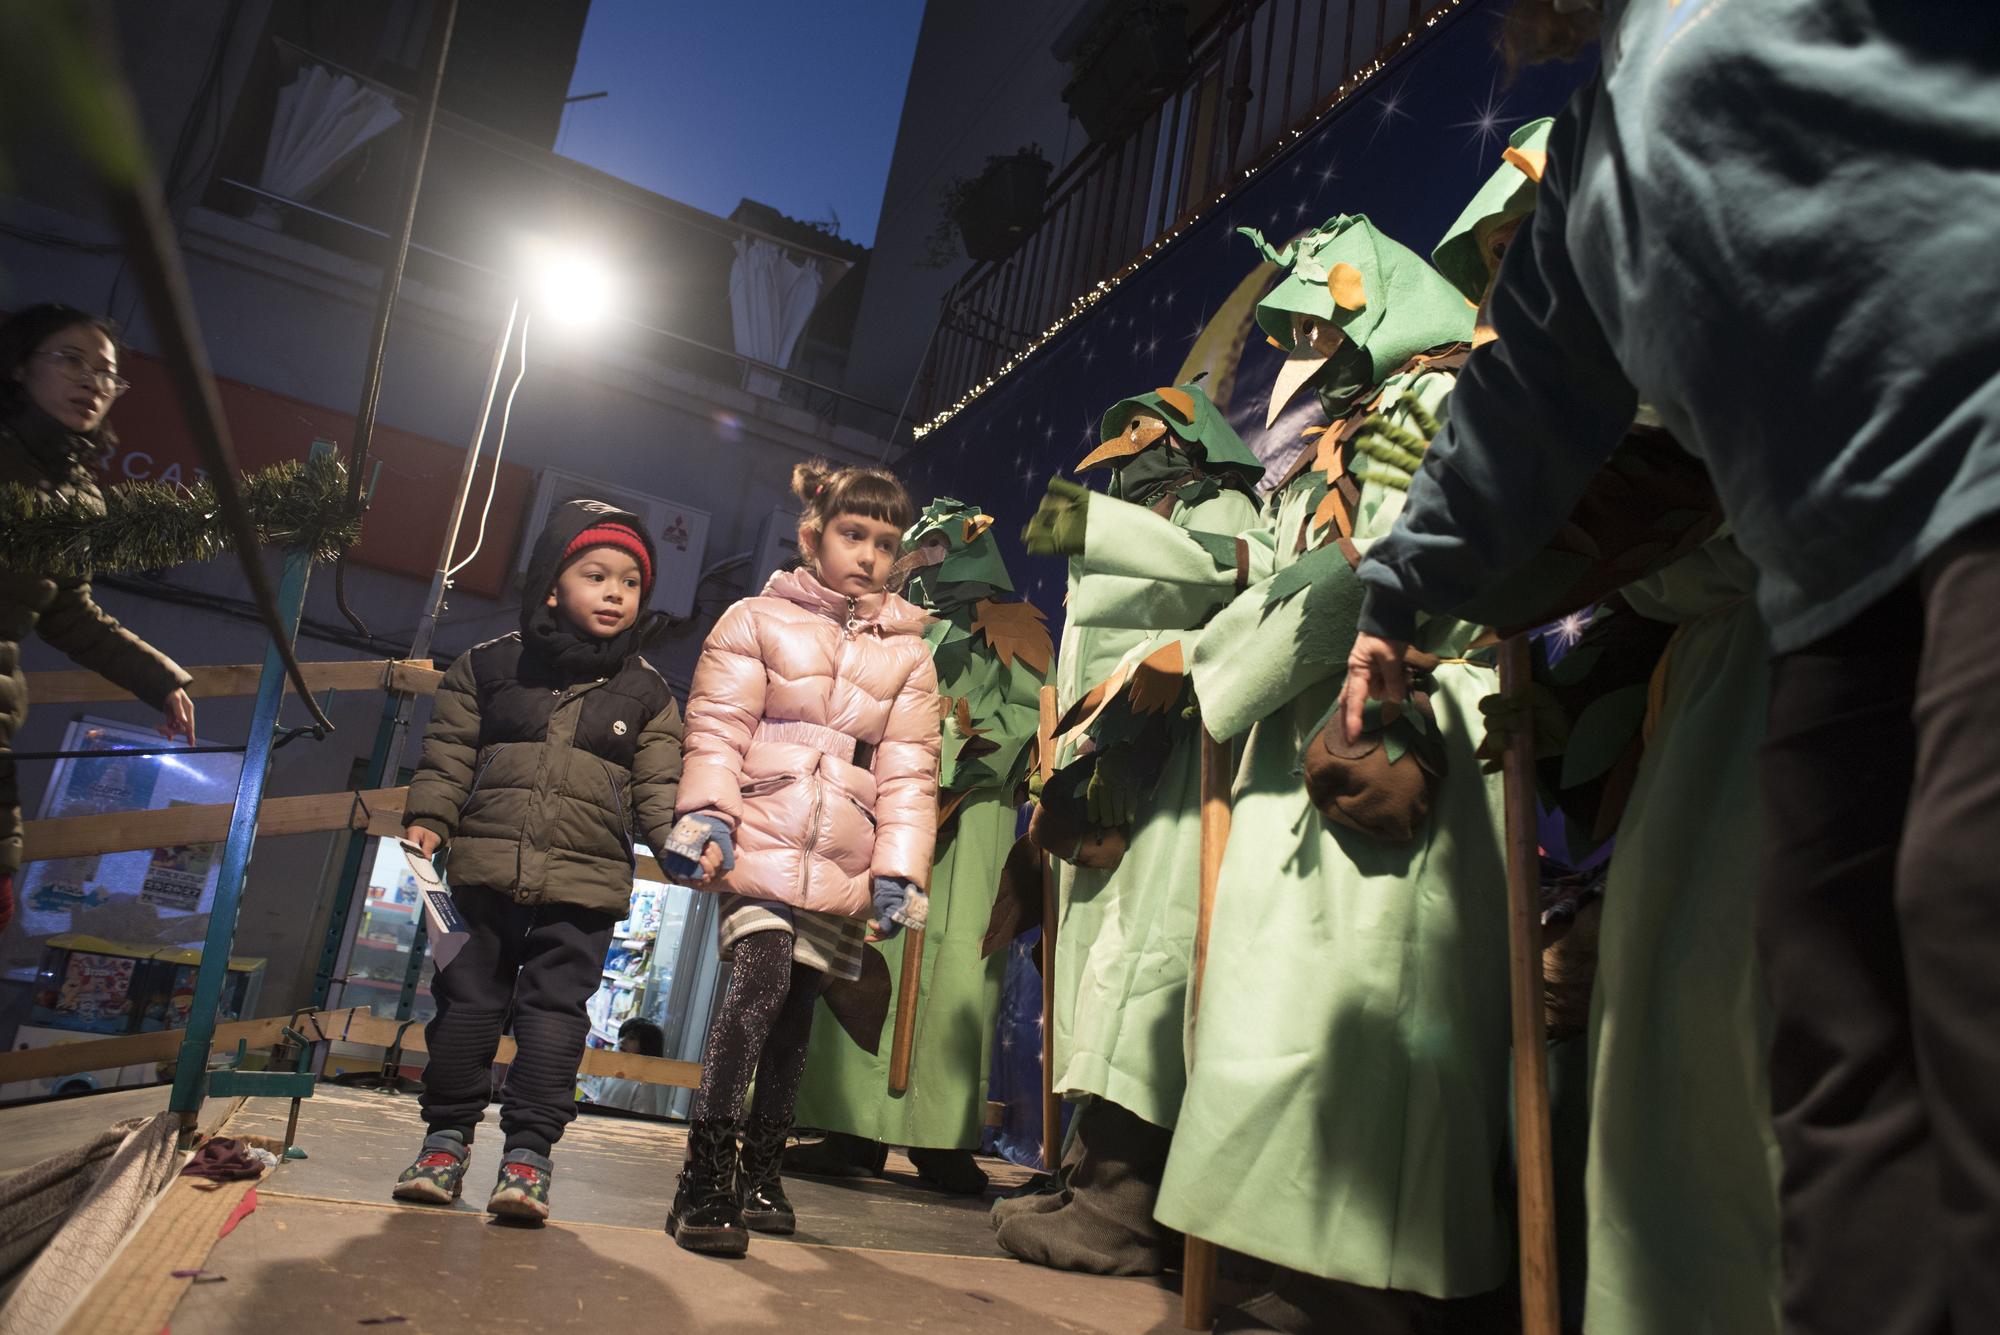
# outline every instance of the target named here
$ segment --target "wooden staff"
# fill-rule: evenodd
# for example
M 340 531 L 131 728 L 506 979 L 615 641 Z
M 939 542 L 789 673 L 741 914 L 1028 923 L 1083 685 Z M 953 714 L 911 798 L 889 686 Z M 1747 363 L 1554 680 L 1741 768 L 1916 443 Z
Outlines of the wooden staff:
M 1210 737 L 1204 727 L 1200 763 L 1200 847 L 1198 919 L 1190 976 L 1191 1010 L 1197 1017 L 1222 860 L 1231 827 L 1230 789 L 1232 780 L 1231 747 Z M 1206 1330 L 1213 1326 L 1218 1253 L 1214 1244 L 1190 1234 L 1185 1236 L 1183 1271 L 1183 1327 L 1192 1330 Z
M 1558 1335 L 1560 1326 L 1550 1114 L 1546 1064 L 1538 842 L 1534 774 L 1535 746 L 1531 714 L 1524 708 L 1504 754 L 1503 766 L 1508 904 L 1510 996 L 1515 1112 L 1520 1270 L 1524 1335 Z M 1527 691 L 1530 675 L 1526 637 L 1514 636 L 1500 645 L 1499 686 L 1504 698 Z
M 887 1085 L 893 1095 L 903 1095 L 909 1087 L 912 1052 L 920 987 L 925 931 L 907 928 L 903 934 L 903 950 L 898 986 L 895 1027 Z
M 1057 922 L 1060 910 L 1052 857 L 1041 858 L 1043 883 L 1042 908 L 1042 1001 L 1043 1157 L 1045 1172 L 1055 1174 L 1061 1153 L 1060 1099 L 1055 1086 L 1055 979 Z M 1044 791 L 1055 770 L 1055 735 L 1058 716 L 1056 688 L 1044 685 L 1039 696 L 1038 761 Z

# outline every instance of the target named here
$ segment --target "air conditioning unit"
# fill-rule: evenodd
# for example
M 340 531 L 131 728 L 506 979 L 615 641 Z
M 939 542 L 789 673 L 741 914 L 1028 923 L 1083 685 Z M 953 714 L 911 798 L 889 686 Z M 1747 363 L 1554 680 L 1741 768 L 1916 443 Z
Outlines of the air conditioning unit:
M 761 591 L 771 573 L 796 563 L 799 555 L 797 533 L 800 517 L 798 512 L 779 507 L 769 512 L 760 526 L 757 545 L 751 562 L 745 573 L 746 593 L 755 594 Z
M 710 519 L 709 513 L 670 500 L 560 469 L 550 468 L 541 471 L 527 514 L 517 567 L 517 577 L 526 570 L 536 536 L 542 531 L 552 511 L 570 500 L 584 499 L 600 501 L 629 511 L 643 519 L 657 551 L 652 608 L 681 619 L 692 613 L 696 586 L 703 566 Z

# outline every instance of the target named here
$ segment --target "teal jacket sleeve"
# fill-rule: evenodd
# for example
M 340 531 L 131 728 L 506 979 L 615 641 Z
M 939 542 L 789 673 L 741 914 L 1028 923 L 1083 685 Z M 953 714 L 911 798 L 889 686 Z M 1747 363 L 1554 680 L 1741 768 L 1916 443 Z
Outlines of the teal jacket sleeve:
M 1398 641 L 1413 639 L 1418 613 L 1449 614 L 1524 563 L 1556 534 L 1634 419 L 1638 400 L 1572 265 L 1566 234 L 1569 223 L 1568 190 L 1589 138 L 1588 89 L 1559 119 L 1551 138 L 1547 172 L 1527 239 L 1510 248 L 1490 301 L 1490 320 L 1498 338 L 1473 352 L 1459 377 L 1446 425 L 1425 456 L 1396 527 L 1371 547 L 1359 573 L 1366 590 L 1359 625 L 1365 631 Z

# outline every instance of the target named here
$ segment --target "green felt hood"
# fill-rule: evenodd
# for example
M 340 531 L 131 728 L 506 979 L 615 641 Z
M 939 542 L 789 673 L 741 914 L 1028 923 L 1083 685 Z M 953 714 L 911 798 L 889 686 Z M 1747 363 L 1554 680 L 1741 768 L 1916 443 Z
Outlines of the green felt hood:
M 1418 255 L 1385 235 L 1363 215 L 1339 215 L 1282 249 L 1272 247 L 1256 229 L 1239 228 L 1270 261 L 1288 267 L 1277 287 L 1255 308 L 1258 324 L 1287 354 L 1293 352 L 1292 314 L 1305 314 L 1332 325 L 1351 343 L 1367 351 L 1377 382 L 1416 354 L 1439 345 L 1471 339 L 1474 313 L 1463 297 Z
M 903 536 L 911 571 L 903 595 L 928 610 L 935 610 L 943 602 L 961 602 L 1015 589 L 992 533 L 993 519 L 970 504 L 948 497 L 937 497 Z M 943 560 L 935 562 L 916 560 L 931 539 L 941 540 L 944 550 Z M 932 542 L 927 554 L 935 554 L 936 542 Z
M 1078 472 L 1136 455 L 1159 438 L 1134 441 L 1126 430 L 1134 417 L 1143 415 L 1161 420 L 1185 452 L 1199 461 L 1207 474 L 1235 474 L 1248 487 L 1255 488 L 1266 468 L 1251 452 L 1217 406 L 1196 382 L 1174 387 L 1165 387 L 1117 401 L 1104 413 L 1099 427 L 1102 444 L 1078 465 Z
M 1479 233 L 1508 220 L 1525 217 L 1535 209 L 1553 118 L 1542 118 L 1525 123 L 1512 133 L 1501 164 L 1485 182 L 1431 254 L 1436 269 L 1470 301 L 1482 300 L 1489 278 Z

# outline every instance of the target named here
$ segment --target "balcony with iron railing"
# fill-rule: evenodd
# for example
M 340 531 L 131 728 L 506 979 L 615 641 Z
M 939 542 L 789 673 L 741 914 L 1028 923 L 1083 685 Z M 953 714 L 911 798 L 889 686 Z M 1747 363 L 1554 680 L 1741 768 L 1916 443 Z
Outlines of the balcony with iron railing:
M 916 385 L 918 435 L 950 415 L 1200 214 L 1371 77 L 1394 52 L 1460 0 L 1236 0 L 1190 36 L 1185 73 L 1131 129 L 1092 142 L 1050 180 L 1042 219 L 1005 258 L 975 264 L 950 288 Z

